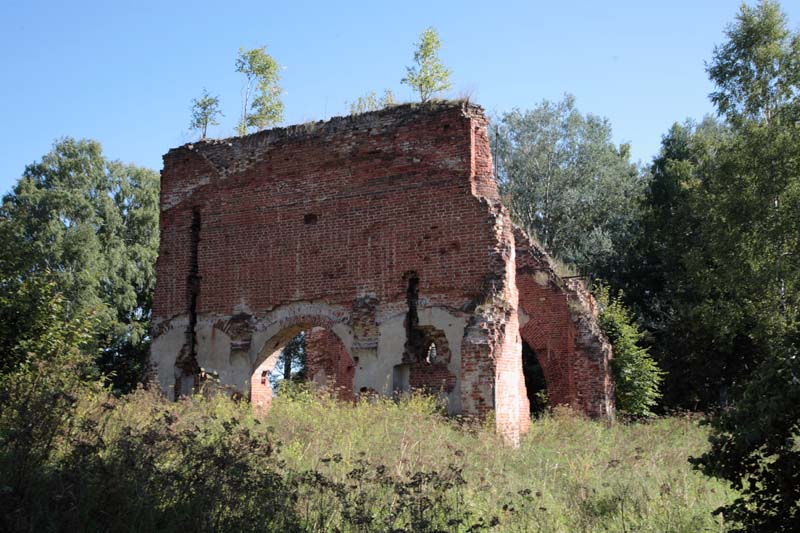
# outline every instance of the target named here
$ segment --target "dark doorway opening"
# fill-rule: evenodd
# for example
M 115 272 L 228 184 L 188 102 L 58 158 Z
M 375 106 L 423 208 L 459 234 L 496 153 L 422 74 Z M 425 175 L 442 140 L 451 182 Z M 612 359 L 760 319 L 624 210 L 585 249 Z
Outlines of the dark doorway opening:
M 525 342 L 522 343 L 522 364 L 528 400 L 529 400 L 531 416 L 538 416 L 542 414 L 547 407 L 547 388 L 543 372 L 536 355 L 535 351 Z

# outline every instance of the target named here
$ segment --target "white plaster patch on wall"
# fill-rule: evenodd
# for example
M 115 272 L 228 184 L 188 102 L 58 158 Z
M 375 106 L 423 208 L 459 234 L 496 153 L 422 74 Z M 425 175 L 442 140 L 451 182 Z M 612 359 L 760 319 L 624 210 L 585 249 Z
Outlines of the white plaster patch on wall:
M 392 394 L 392 380 L 394 366 L 402 363 L 402 357 L 404 350 L 406 335 L 404 320 L 405 316 L 401 314 L 379 324 L 379 338 L 376 358 L 360 357 L 356 367 L 354 379 L 354 389 L 359 392 L 362 388 L 371 388 L 382 394 L 387 395 Z
M 379 340 L 376 358 L 360 358 L 356 366 L 354 385 L 356 392 L 365 387 L 373 389 L 382 394 L 388 395 L 392 393 L 393 370 L 396 365 L 401 364 L 406 340 L 405 313 L 386 318 L 379 323 Z M 436 307 L 425 307 L 418 310 L 419 326 L 432 326 L 444 332 L 446 337 L 451 356 L 447 369 L 457 378 L 453 391 L 448 394 L 448 412 L 453 415 L 461 412 L 460 390 L 461 346 L 467 321 L 466 317 L 456 316 L 444 309 Z
M 186 331 L 188 327 L 189 320 L 187 316 L 181 316 L 171 320 L 168 329 L 153 339 L 150 349 L 150 362 L 153 366 L 159 381 L 159 386 L 169 399 L 174 400 L 175 372 L 175 362 L 186 341 Z

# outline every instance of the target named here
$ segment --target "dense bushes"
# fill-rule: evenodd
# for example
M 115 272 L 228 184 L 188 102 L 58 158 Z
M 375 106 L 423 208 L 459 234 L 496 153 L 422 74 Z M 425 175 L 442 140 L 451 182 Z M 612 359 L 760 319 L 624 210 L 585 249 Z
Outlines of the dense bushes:
M 691 461 L 705 474 L 727 480 L 740 494 L 734 501 L 715 511 L 737 526 L 735 531 L 800 531 L 800 412 L 800 335 L 794 335 L 775 343 L 770 358 L 758 367 L 738 400 L 712 420 L 711 446 L 709 452 Z

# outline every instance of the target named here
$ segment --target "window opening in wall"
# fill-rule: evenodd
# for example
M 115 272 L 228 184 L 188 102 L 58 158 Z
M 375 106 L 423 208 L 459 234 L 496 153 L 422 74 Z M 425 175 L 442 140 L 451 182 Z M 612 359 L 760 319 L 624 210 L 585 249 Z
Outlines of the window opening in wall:
M 430 364 L 436 362 L 437 354 L 436 344 L 432 342 L 429 346 L 428 349 L 427 353 L 426 362 Z

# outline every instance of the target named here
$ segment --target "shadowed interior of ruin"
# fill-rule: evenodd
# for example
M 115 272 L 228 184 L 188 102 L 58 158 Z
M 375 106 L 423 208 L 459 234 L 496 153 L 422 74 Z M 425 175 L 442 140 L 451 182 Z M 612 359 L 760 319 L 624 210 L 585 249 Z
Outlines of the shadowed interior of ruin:
M 532 417 L 537 416 L 544 412 L 547 406 L 547 386 L 542 369 L 539 363 L 535 352 L 528 343 L 523 341 L 522 346 L 522 365 L 527 397 L 530 405 L 530 413 Z

